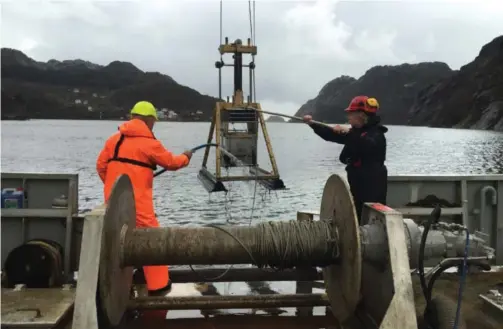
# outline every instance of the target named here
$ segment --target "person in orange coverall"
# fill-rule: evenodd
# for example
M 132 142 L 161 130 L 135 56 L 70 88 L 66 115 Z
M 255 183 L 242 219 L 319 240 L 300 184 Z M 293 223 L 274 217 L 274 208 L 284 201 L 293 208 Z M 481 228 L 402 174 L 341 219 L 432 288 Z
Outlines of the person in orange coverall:
M 153 173 L 157 165 L 173 171 L 186 167 L 189 163 L 193 152 L 187 151 L 177 156 L 163 147 L 162 143 L 155 138 L 152 131 L 157 118 L 157 112 L 155 108 L 150 102 L 140 101 L 131 109 L 131 120 L 120 125 L 118 131 L 107 140 L 97 159 L 96 168 L 99 176 L 104 184 L 104 190 L 105 202 L 107 202 L 116 179 L 123 174 L 127 174 L 131 180 L 134 192 L 136 211 L 136 226 L 140 228 L 160 227 L 154 211 L 153 198 Z M 171 290 L 171 282 L 169 278 L 168 266 L 144 266 L 143 270 L 148 290 L 150 295 L 163 295 Z

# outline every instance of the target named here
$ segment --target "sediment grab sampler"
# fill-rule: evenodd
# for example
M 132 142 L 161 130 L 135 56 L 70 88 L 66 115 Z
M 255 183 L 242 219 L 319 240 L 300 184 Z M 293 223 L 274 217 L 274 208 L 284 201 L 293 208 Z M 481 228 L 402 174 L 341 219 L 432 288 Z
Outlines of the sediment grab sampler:
M 236 157 L 239 161 L 232 161 L 227 154 L 223 153 L 220 147 L 215 147 L 215 173 L 211 173 L 207 168 L 210 151 L 210 146 L 205 149 L 202 166 L 198 176 L 199 179 L 208 192 L 227 191 L 222 182 L 231 181 L 258 181 L 261 185 L 270 190 L 284 189 L 285 185 L 280 178 L 278 168 L 264 118 L 260 110 L 260 104 L 253 100 L 253 71 L 255 67 L 254 60 L 247 65 L 243 65 L 243 55 L 247 54 L 256 55 L 257 47 L 251 44 L 250 38 L 245 46 L 239 38 L 233 43 L 229 44 L 227 37 L 224 44 L 220 45 L 219 50 L 221 54 L 233 54 L 234 64 L 224 64 L 223 60 L 215 63 L 216 67 L 221 71 L 224 66 L 232 66 L 234 70 L 234 93 L 231 100 L 217 102 L 214 111 L 207 142 L 209 144 L 215 139 L 217 144 Z M 272 169 L 272 172 L 267 171 L 259 166 L 257 153 L 259 136 L 260 132 L 263 136 Z M 240 166 L 249 168 L 249 175 L 231 176 L 222 174 L 222 168 L 230 168 Z M 247 66 L 250 72 L 250 94 L 245 102 L 243 94 L 243 78 L 242 69 Z M 221 73 L 219 73 L 219 86 L 221 91 Z
M 208 135 L 207 144 L 211 144 L 214 138 L 218 147 L 214 148 L 215 152 L 215 173 L 210 172 L 207 166 L 209 161 L 211 146 L 206 147 L 204 154 L 202 167 L 197 177 L 208 192 L 228 191 L 223 183 L 233 181 L 256 181 L 268 190 L 280 190 L 286 188 L 280 177 L 278 168 L 260 104 L 256 101 L 255 80 L 255 56 L 257 52 L 254 29 L 255 21 L 254 17 L 255 5 L 253 1 L 253 15 L 251 1 L 249 5 L 250 37 L 245 44 L 240 38 L 230 44 L 227 36 L 223 42 L 222 31 L 222 0 L 220 6 L 220 44 L 219 48 L 220 60 L 214 64 L 219 73 L 218 81 L 220 101 L 216 103 Z M 231 100 L 228 96 L 225 102 L 222 97 L 222 69 L 228 66 L 233 68 L 233 93 Z M 259 134 L 263 135 L 272 170 L 268 171 L 258 165 L 258 151 Z M 231 169 L 229 168 L 242 167 L 248 168 L 248 174 L 238 175 L 222 175 L 222 169 Z M 245 100 L 243 85 L 243 70 L 246 66 L 249 70 L 249 94 Z M 225 64 L 222 56 L 226 54 L 233 54 L 233 64 Z M 245 55 L 251 55 L 252 59 L 248 65 L 243 63 Z M 235 157 L 229 157 L 229 153 Z
M 220 6 L 220 44 L 219 48 L 220 60 L 214 64 L 218 71 L 219 102 L 217 102 L 214 109 L 201 169 L 198 175 L 198 179 L 209 193 L 222 191 L 227 192 L 224 182 L 239 181 L 255 181 L 268 190 L 282 190 L 286 187 L 280 176 L 266 124 L 264 114 L 286 117 L 298 121 L 302 118 L 262 110 L 261 104 L 257 102 L 255 80 L 255 57 L 257 53 L 257 48 L 255 40 L 255 1 L 249 3 L 250 38 L 248 38 L 245 45 L 240 38 L 229 44 L 228 36 L 223 43 L 222 30 L 222 0 Z M 224 101 L 222 97 L 222 71 L 223 67 L 233 67 L 233 96 Z M 258 151 L 259 135 L 263 136 L 267 153 L 272 171 L 264 170 L 258 163 Z M 236 168 L 237 167 L 248 168 L 248 175 L 222 175 L 222 169 Z M 249 73 L 249 93 L 245 100 L 243 84 L 243 69 L 247 66 Z M 211 146 L 215 146 L 215 172 L 209 172 L 208 165 Z M 223 56 L 226 54 L 233 54 L 233 64 L 224 63 Z M 245 54 L 251 56 L 251 63 L 243 64 Z M 313 124 L 328 126 L 324 123 L 312 120 Z
M 358 226 L 352 198 L 347 185 L 342 177 L 334 175 L 328 179 L 323 192 L 319 221 L 294 221 L 262 223 L 254 226 L 231 226 L 135 228 L 135 209 L 132 185 L 128 176 L 123 175 L 116 182 L 107 205 L 98 207 L 86 215 L 83 234 L 73 322 L 73 329 L 98 329 L 98 313 L 111 327 L 120 325 L 130 310 L 145 309 L 192 309 L 270 307 L 330 306 L 333 316 L 329 320 L 333 325 L 355 321 L 372 321 L 370 328 L 388 328 L 417 329 L 410 268 L 417 268 L 421 243 L 427 250 L 421 253 L 428 259 L 443 258 L 447 254 L 459 257 L 465 244 L 464 235 L 448 225 L 431 228 L 425 244 L 421 242 L 423 228 L 392 209 L 379 204 L 366 204 L 362 226 Z M 233 264 L 254 264 L 258 266 L 283 269 L 295 267 L 314 266 L 322 267 L 327 294 L 266 295 L 258 296 L 145 297 L 130 298 L 133 276 L 133 267 L 167 264 L 174 265 Z M 472 237 L 470 242 L 469 257 L 490 258 L 493 252 L 482 240 Z M 96 290 L 99 302 L 95 302 Z

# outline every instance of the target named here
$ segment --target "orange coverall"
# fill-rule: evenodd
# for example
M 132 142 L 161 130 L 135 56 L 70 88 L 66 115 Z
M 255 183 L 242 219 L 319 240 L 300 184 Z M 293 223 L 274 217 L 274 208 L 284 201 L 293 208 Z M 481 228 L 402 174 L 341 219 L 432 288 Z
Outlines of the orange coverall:
M 134 192 L 136 211 L 136 227 L 160 227 L 154 211 L 153 198 L 153 172 L 157 165 L 172 170 L 177 170 L 187 166 L 190 159 L 185 155 L 175 155 L 163 147 L 160 141 L 155 138 L 152 132 L 144 122 L 138 119 L 133 119 L 119 126 L 119 131 L 108 139 L 98 157 L 96 165 L 97 172 L 104 184 L 104 192 L 105 202 L 107 202 L 116 179 L 122 174 L 127 174 L 131 180 Z M 161 290 L 167 287 L 169 282 L 168 266 L 144 266 L 143 270 L 149 291 Z

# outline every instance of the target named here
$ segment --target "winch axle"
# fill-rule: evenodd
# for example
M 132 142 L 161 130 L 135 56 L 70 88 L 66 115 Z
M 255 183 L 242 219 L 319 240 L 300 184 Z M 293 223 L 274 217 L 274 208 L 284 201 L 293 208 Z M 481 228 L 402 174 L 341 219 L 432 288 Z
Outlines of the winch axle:
M 268 294 L 270 295 L 236 296 L 210 296 L 188 297 L 179 297 L 175 299 L 168 299 L 164 297 L 151 297 L 137 298 L 128 305 L 128 309 L 164 309 L 177 310 L 200 309 L 223 309 L 227 308 L 238 309 L 256 308 L 293 307 L 326 306 L 330 306 L 329 302 L 326 295 L 318 294 L 312 294 L 276 295 Z

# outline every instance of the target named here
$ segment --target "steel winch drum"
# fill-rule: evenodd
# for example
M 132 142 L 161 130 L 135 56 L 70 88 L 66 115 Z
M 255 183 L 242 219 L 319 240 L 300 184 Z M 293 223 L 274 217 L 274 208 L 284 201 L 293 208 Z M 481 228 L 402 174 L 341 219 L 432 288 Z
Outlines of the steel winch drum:
M 340 257 L 338 262 L 325 268 L 324 275 L 328 298 L 334 314 L 339 321 L 343 321 L 353 314 L 360 296 L 361 268 L 361 261 L 359 228 L 351 195 L 346 181 L 338 175 L 333 175 L 328 179 L 323 192 L 320 215 L 321 220 L 330 220 L 338 233 Z M 124 240 L 131 230 L 135 228 L 135 219 L 136 215 L 133 189 L 128 175 L 122 175 L 116 181 L 109 199 L 104 216 L 99 275 L 99 290 L 100 304 L 105 317 L 111 325 L 118 325 L 128 306 L 133 275 L 133 270 L 132 266 L 122 267 L 122 258 L 124 254 Z

